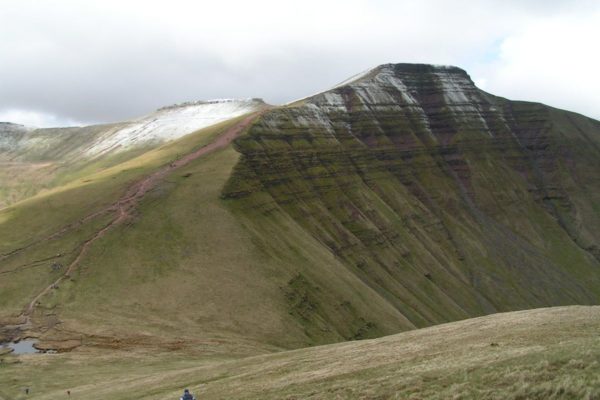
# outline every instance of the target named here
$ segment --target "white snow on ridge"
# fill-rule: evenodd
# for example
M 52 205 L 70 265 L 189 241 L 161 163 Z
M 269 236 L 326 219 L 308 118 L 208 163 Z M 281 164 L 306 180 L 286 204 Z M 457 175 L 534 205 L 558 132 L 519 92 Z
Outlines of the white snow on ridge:
M 454 74 L 442 73 L 435 73 L 443 89 L 443 95 L 448 104 L 461 104 L 470 103 L 472 99 L 468 98 L 466 92 L 471 90 L 472 84 L 465 78 Z
M 15 149 L 19 148 L 20 143 L 28 132 L 35 130 L 35 128 L 23 125 L 6 122 L 0 122 L 0 152 L 14 151 Z
M 357 74 L 347 79 L 332 87 L 330 90 L 333 89 L 350 84 L 361 79 L 370 73 L 375 69 L 379 67 L 374 67 L 376 68 L 371 68 Z
M 95 156 L 118 149 L 123 150 L 139 145 L 165 142 L 179 138 L 195 131 L 251 112 L 260 110 L 264 105 L 263 100 L 253 99 L 236 100 L 232 99 L 222 99 L 217 100 L 190 102 L 164 107 L 149 115 L 129 123 L 125 127 L 109 131 L 97 139 L 86 151 L 86 156 Z
M 292 104 L 298 102 L 320 95 L 325 94 L 332 90 L 343 86 L 348 85 L 364 77 L 377 68 L 378 67 L 374 67 L 364 71 L 349 78 L 324 91 L 317 92 L 307 96 L 293 100 L 283 104 L 283 106 L 287 106 Z

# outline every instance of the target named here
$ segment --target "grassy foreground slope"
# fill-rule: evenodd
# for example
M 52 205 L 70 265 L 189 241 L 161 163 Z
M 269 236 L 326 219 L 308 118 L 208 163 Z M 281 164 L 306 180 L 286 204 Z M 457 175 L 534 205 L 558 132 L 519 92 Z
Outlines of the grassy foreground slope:
M 73 398 L 125 400 L 130 399 L 177 399 L 183 387 L 188 387 L 202 399 L 333 399 L 338 398 L 389 399 L 600 399 L 600 307 L 573 306 L 504 313 L 425 328 L 382 338 L 322 346 L 234 360 L 201 357 L 185 352 L 164 353 L 143 351 L 127 352 L 75 351 L 71 353 L 21 356 L 19 362 L 8 356 L 0 367 L 0 400 L 26 398 L 19 392 L 22 387 L 30 387 L 36 399 L 65 399 L 66 390 L 71 390 Z

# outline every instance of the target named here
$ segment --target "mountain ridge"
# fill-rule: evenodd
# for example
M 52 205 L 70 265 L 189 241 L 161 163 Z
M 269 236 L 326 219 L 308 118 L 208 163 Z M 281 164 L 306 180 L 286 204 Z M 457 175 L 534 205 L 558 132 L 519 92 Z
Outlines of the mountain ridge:
M 14 124 L 0 125 L 0 165 L 5 166 L 5 170 L 0 172 L 0 179 L 6 184 L 0 190 L 0 208 L 9 205 L 33 195 L 44 189 L 50 189 L 67 183 L 79 175 L 92 172 L 96 169 L 106 168 L 135 157 L 145 152 L 198 130 L 269 106 L 260 99 L 223 99 L 219 100 L 198 101 L 163 107 L 147 115 L 127 121 L 79 127 L 53 128 L 35 128 Z
M 241 352 L 262 352 L 373 337 L 502 311 L 570 304 L 597 304 L 600 300 L 599 227 L 599 122 L 536 103 L 514 102 L 480 91 L 462 68 L 416 64 L 384 64 L 347 83 L 290 105 L 269 108 L 230 146 L 192 162 L 181 171 L 167 175 L 141 199 L 130 220 L 93 243 L 76 274 L 41 299 L 32 312 L 33 326 L 28 334 L 38 336 L 45 343 L 77 342 L 81 346 L 103 346 L 123 339 L 123 346 L 158 346 L 177 337 L 181 346 L 191 346 L 201 338 L 231 352 L 235 343 L 245 343 Z M 67 266 L 76 256 L 75 248 L 109 222 L 107 213 L 87 222 L 84 217 L 113 204 L 132 184 L 212 141 L 236 120 L 231 119 L 182 137 L 84 168 L 56 182 L 55 188 L 0 210 L 0 254 L 33 242 L 26 252 L 3 259 L 0 272 L 12 277 L 0 285 L 4 305 L 0 320 L 14 321 L 15 311 L 56 279 L 47 257 Z M 45 241 L 43 235 L 65 225 L 66 220 L 74 224 L 65 236 Z M 40 208 L 46 210 L 42 217 L 32 218 Z

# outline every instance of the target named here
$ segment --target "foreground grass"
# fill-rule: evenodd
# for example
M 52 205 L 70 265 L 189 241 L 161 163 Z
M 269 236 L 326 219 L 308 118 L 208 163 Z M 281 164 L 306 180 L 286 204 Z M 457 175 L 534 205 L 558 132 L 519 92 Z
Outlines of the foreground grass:
M 0 368 L 0 399 L 26 398 L 18 392 L 24 387 L 31 387 L 32 398 L 47 399 L 66 399 L 66 390 L 71 390 L 72 398 L 101 399 L 175 399 L 183 387 L 189 387 L 203 399 L 333 399 L 337 398 L 388 399 L 600 399 L 600 307 L 584 307 L 574 306 L 507 313 L 472 319 L 403 333 L 378 339 L 350 342 L 238 359 L 226 359 L 199 357 L 190 352 L 112 352 L 108 350 L 86 349 L 65 354 L 6 357 Z

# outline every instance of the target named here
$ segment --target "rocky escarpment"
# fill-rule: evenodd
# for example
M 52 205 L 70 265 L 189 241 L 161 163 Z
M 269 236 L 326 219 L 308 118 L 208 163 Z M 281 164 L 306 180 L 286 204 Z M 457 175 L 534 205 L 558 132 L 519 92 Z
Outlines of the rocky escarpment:
M 229 204 L 256 224 L 256 235 L 286 235 L 286 231 L 271 227 L 269 233 L 257 221 L 268 218 L 289 218 L 314 238 L 362 282 L 365 291 L 374 291 L 418 327 L 492 312 L 562 304 L 597 304 L 600 300 L 600 208 L 600 122 L 535 103 L 515 102 L 496 97 L 477 89 L 465 71 L 455 67 L 405 64 L 390 64 L 377 67 L 357 79 L 294 104 L 267 112 L 235 146 L 242 156 L 222 194 Z M 305 273 L 306 285 L 319 285 L 319 270 Z M 295 252 L 307 251 L 290 245 Z

